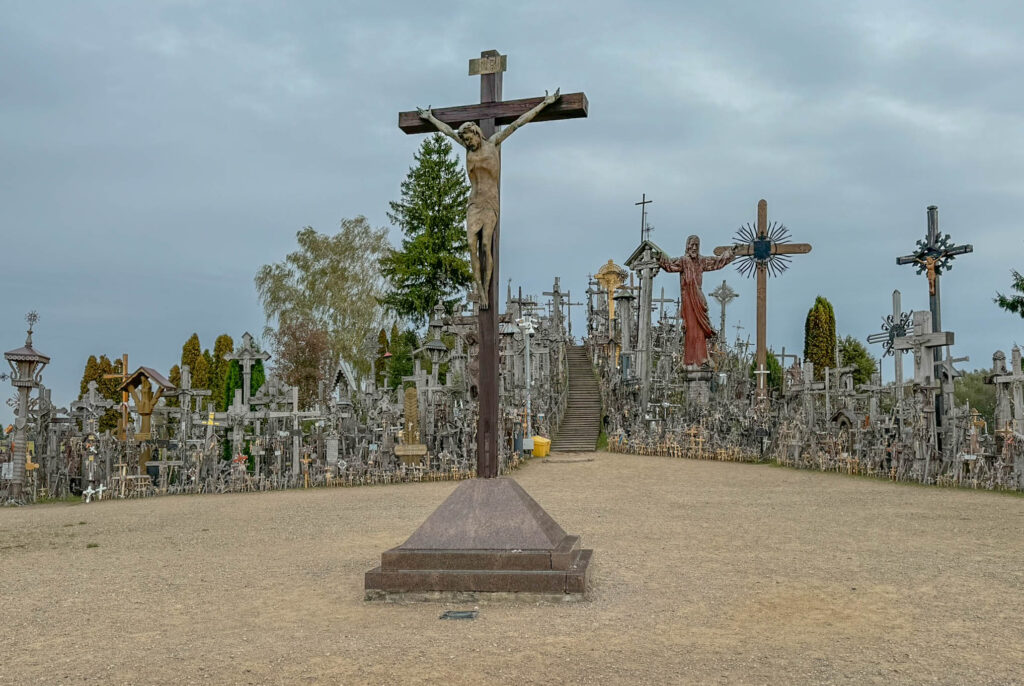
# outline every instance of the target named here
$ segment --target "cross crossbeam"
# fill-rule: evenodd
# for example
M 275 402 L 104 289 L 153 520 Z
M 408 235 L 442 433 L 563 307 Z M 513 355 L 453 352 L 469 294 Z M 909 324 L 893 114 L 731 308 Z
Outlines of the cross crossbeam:
M 432 112 L 438 119 L 455 128 L 464 123 L 493 119 L 495 127 L 510 124 L 520 116 L 542 102 L 543 96 L 523 99 L 489 102 L 472 105 L 440 108 L 432 108 Z M 585 93 L 576 93 L 562 94 L 560 98 L 540 112 L 532 121 L 536 122 L 580 118 L 587 118 L 589 105 Z M 398 126 L 406 134 L 431 133 L 437 131 L 434 126 L 420 117 L 418 111 L 399 112 Z M 493 74 L 484 74 L 482 78 L 489 76 L 493 78 Z

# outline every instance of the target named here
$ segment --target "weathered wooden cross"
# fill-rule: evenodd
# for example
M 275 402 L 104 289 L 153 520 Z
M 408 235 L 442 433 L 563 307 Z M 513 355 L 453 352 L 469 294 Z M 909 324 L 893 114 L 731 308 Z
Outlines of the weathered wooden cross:
M 812 246 L 808 243 L 788 243 L 788 232 L 782 226 L 775 226 L 770 234 L 767 218 L 767 202 L 762 198 L 758 203 L 756 232 L 740 230 L 739 237 L 746 242 L 731 247 L 736 256 L 749 258 L 739 264 L 741 271 L 752 268 L 756 269 L 757 283 L 757 295 L 756 360 L 758 372 L 766 370 L 767 353 L 766 336 L 766 285 L 769 268 L 774 274 L 785 270 L 789 255 L 810 253 Z M 762 373 L 758 377 L 758 396 L 763 397 L 767 394 L 766 375 Z M 731 246 L 715 247 L 714 254 L 719 255 Z
M 128 389 L 122 390 L 121 415 L 121 420 L 118 429 L 118 438 L 123 441 L 126 440 L 127 433 L 129 398 L 130 400 Z M 127 371 L 128 367 L 128 355 L 126 353 L 122 355 L 120 373 L 107 374 L 102 377 L 105 379 L 118 379 L 123 383 L 128 377 Z
M 478 310 L 479 332 L 479 413 L 477 435 L 477 476 L 485 479 L 498 476 L 498 317 L 497 298 L 499 279 L 499 222 L 493 230 L 493 267 L 489 286 L 487 307 Z M 483 51 L 479 59 L 470 59 L 469 76 L 480 75 L 480 104 L 432 109 L 434 117 L 454 128 L 468 122 L 477 122 L 485 139 L 490 138 L 499 126 L 509 124 L 541 103 L 543 99 L 539 97 L 508 101 L 502 101 L 502 73 L 506 70 L 507 58 L 496 51 Z M 544 121 L 586 117 L 589 106 L 584 93 L 571 93 L 563 95 L 540 112 L 533 121 Z M 421 117 L 418 110 L 399 112 L 399 128 L 407 134 L 432 133 L 437 129 Z

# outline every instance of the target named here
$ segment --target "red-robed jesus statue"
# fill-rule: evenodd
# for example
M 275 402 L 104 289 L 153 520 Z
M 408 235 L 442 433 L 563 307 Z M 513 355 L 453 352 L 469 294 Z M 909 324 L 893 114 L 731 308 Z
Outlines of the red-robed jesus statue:
M 700 240 L 695 234 L 687 238 L 685 254 L 674 260 L 667 257 L 663 254 L 659 255 L 659 266 L 667 272 L 680 272 L 681 307 L 680 316 L 685 324 L 685 340 L 684 365 L 704 366 L 708 358 L 707 339 L 716 335 L 708 315 L 708 305 L 702 290 L 703 272 L 721 269 L 735 259 L 732 249 L 724 251 L 720 256 L 703 256 L 699 254 Z

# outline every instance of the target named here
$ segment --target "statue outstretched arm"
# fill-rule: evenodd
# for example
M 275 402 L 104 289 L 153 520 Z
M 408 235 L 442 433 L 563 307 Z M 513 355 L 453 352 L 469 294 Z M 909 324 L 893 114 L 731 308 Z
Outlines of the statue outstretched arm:
M 681 266 L 678 260 L 673 260 L 665 255 L 664 253 L 659 253 L 658 262 L 659 266 L 666 272 L 677 272 L 681 271 Z
M 706 272 L 721 269 L 733 261 L 736 256 L 734 251 L 734 247 L 730 247 L 712 256 L 705 256 L 701 258 L 702 262 L 702 270 Z
M 417 108 L 420 118 L 430 122 L 442 133 L 448 136 L 457 142 L 460 146 L 465 147 L 465 144 L 455 131 L 447 124 L 438 119 L 433 115 L 432 111 L 429 107 L 425 109 Z
M 542 101 L 536 106 L 525 113 L 506 127 L 492 136 L 491 140 L 496 146 L 499 145 L 521 126 L 533 120 L 541 110 L 557 100 L 560 96 L 560 89 L 556 89 L 555 93 L 550 95 L 546 94 Z

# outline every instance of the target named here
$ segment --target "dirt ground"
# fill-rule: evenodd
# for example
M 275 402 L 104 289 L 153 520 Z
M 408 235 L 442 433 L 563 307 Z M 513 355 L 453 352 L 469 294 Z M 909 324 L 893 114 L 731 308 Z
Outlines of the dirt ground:
M 443 605 L 366 603 L 362 598 L 363 573 L 378 564 L 381 551 L 401 543 L 456 486 L 453 482 L 250 494 L 163 497 L 145 500 L 0 509 L 0 683 L 187 684 L 468 684 L 879 683 L 1024 684 L 1024 497 L 930 488 L 764 466 L 604 454 L 589 462 L 528 464 L 514 477 L 568 530 L 596 550 L 591 600 L 571 605 L 486 604 L 475 621 L 439 621 Z

